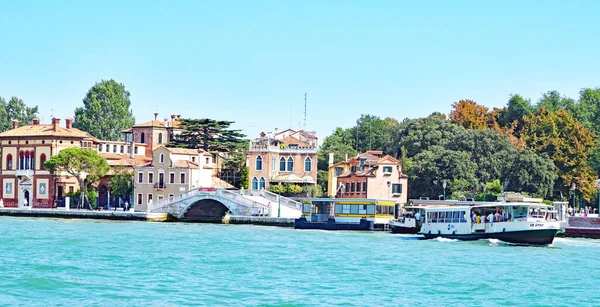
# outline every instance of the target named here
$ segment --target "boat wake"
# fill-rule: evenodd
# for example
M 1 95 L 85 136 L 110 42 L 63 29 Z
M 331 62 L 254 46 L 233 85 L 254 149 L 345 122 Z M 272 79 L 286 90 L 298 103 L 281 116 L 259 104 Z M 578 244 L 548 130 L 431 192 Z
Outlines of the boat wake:
M 456 239 L 452 239 L 446 238 L 438 237 L 433 239 L 431 239 L 439 242 L 457 242 L 460 240 Z

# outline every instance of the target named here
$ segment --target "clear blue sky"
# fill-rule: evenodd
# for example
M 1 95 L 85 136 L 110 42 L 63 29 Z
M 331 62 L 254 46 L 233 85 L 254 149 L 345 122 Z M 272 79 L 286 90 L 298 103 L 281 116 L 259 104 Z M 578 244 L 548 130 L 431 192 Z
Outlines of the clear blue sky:
M 62 118 L 70 116 L 94 82 L 111 78 L 124 83 L 131 93 L 132 107 L 137 122 L 150 120 L 157 110 L 161 119 L 174 113 L 193 118 L 206 117 L 236 121 L 236 126 L 254 138 L 259 131 L 303 126 L 303 94 L 308 91 L 308 113 L 307 128 L 316 130 L 321 139 L 337 127 L 351 127 L 362 113 L 399 119 L 425 116 L 435 111 L 449 113 L 452 102 L 468 97 L 490 107 L 504 105 L 511 93 L 519 93 L 536 101 L 543 92 L 554 89 L 575 99 L 580 88 L 600 86 L 600 1 L 418 1 L 46 1 L 0 1 L 0 97 L 19 96 L 29 105 L 38 105 L 44 122 L 49 122 L 51 113 Z

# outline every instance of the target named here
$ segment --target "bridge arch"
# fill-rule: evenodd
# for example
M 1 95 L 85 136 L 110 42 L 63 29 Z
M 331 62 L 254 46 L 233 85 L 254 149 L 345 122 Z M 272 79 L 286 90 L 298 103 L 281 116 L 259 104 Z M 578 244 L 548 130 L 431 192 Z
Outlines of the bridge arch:
M 221 222 L 223 218 L 228 212 L 232 211 L 226 202 L 220 200 L 215 197 L 209 197 L 197 200 L 189 204 L 182 212 L 179 219 L 183 221 L 194 222 Z

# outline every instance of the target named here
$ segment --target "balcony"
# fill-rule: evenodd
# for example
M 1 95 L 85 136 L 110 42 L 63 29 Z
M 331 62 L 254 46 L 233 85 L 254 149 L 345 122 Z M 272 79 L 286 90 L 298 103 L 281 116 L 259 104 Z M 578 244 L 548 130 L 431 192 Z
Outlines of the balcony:
M 29 169 L 17 169 L 15 175 L 18 177 L 27 177 L 31 179 L 33 177 L 34 171 Z
M 154 189 L 160 190 L 164 190 L 165 188 L 165 183 L 163 182 L 161 183 L 155 183 L 154 185 Z

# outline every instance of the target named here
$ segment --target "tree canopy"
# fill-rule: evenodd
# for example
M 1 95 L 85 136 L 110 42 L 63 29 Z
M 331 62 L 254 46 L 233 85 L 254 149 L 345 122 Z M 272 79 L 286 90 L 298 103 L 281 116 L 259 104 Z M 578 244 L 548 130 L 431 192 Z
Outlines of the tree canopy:
M 207 152 L 232 152 L 240 147 L 240 144 L 245 144 L 244 135 L 240 130 L 230 129 L 229 126 L 235 122 L 229 121 L 216 120 L 205 118 L 200 119 L 180 119 L 180 125 L 183 130 L 168 146 L 198 149 L 202 149 Z
M 132 193 L 133 185 L 133 181 L 134 175 L 132 171 L 129 171 L 122 166 L 118 166 L 120 167 L 115 168 L 114 175 L 111 176 L 110 183 L 111 189 L 114 195 L 118 196 L 122 198 L 129 198 Z
M 30 107 L 27 106 L 22 99 L 13 96 L 8 102 L 2 97 L 0 95 L 0 131 L 6 131 L 12 128 L 12 120 L 16 118 L 19 122 L 19 127 L 27 124 L 31 124 L 33 120 L 37 115 L 38 111 L 38 106 Z
M 123 84 L 111 79 L 112 80 L 103 80 L 92 86 L 83 99 L 84 106 L 76 108 L 73 126 L 87 132 L 100 139 L 105 140 L 117 141 L 122 139 L 121 131 L 134 125 L 135 121 L 131 108 L 130 95 Z
M 53 174 L 65 173 L 72 176 L 77 180 L 82 192 L 80 198 L 81 204 L 86 198 L 86 191 L 89 185 L 95 183 L 98 179 L 106 174 L 109 170 L 109 166 L 105 158 L 101 157 L 95 150 L 89 149 L 84 149 L 77 147 L 71 147 L 62 150 L 56 155 L 47 160 L 44 165 Z M 88 208 L 91 209 L 89 202 L 88 203 Z

